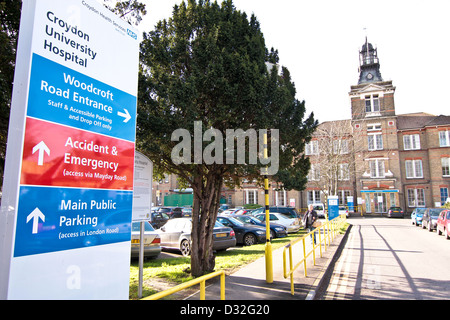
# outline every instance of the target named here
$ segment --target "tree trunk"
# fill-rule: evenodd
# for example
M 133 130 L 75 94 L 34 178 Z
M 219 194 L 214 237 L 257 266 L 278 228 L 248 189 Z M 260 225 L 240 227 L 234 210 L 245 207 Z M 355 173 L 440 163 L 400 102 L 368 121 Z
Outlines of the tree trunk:
M 210 171 L 206 174 L 198 174 L 194 179 L 193 189 L 194 193 L 193 212 L 192 248 L 191 253 L 191 272 L 194 277 L 198 277 L 214 271 L 215 263 L 215 257 L 213 251 L 213 230 L 217 217 L 220 201 L 220 197 L 223 181 L 222 175 L 218 172 L 214 171 Z

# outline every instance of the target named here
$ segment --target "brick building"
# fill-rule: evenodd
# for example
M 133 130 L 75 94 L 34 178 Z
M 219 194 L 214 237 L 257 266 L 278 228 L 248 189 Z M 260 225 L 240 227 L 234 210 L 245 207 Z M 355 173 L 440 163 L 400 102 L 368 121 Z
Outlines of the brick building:
M 334 136 L 334 140 L 347 140 L 346 159 L 341 156 L 341 167 L 347 168 L 348 173 L 344 178 L 336 179 L 336 192 L 317 187 L 324 178 L 319 174 L 311 174 L 306 190 L 301 193 L 301 203 L 324 202 L 327 194 L 338 194 L 340 203 L 345 204 L 353 198 L 354 203 L 359 205 L 362 212 L 375 213 L 385 212 L 391 206 L 400 206 L 410 213 L 416 207 L 436 207 L 444 203 L 449 196 L 450 180 L 449 164 L 450 160 L 450 116 L 437 116 L 425 113 L 418 113 L 397 115 L 395 108 L 395 88 L 392 81 L 383 81 L 381 74 L 377 51 L 367 40 L 360 52 L 360 77 L 357 85 L 351 86 L 350 96 L 352 120 L 348 120 L 351 124 L 346 135 L 340 134 Z M 314 170 L 314 164 L 320 162 L 321 146 L 322 134 L 316 132 L 315 137 L 307 148 L 306 153 L 310 158 Z M 324 123 L 319 126 L 318 132 L 323 127 L 330 127 L 330 123 Z M 343 121 L 331 121 L 333 125 Z

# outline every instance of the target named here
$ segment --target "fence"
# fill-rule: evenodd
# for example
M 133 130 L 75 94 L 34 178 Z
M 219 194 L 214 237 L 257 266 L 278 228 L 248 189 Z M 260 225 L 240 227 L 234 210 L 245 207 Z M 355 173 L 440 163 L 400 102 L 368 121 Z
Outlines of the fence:
M 330 221 L 328 221 L 302 237 L 293 241 L 286 245 L 283 251 L 283 274 L 284 278 L 290 277 L 291 287 L 291 294 L 294 295 L 294 272 L 300 265 L 304 264 L 304 275 L 307 276 L 307 259 L 311 254 L 313 257 L 313 263 L 315 266 L 316 250 L 318 245 L 321 258 L 324 250 L 326 250 L 327 245 L 329 246 L 339 232 L 339 230 L 346 222 L 346 215 L 340 215 L 340 216 Z M 301 242 L 302 244 L 302 249 L 303 257 L 294 267 L 293 262 L 293 246 Z M 313 239 L 315 236 L 315 241 L 312 241 L 311 249 L 307 251 L 307 239 L 309 242 L 309 238 Z M 289 271 L 287 271 L 286 263 L 287 261 L 286 252 L 289 251 Z
M 206 294 L 206 281 L 215 277 L 220 276 L 220 299 L 225 300 L 225 270 L 221 270 L 209 274 L 179 285 L 165 291 L 157 293 L 148 297 L 141 299 L 144 300 L 158 300 L 167 296 L 175 293 L 200 283 L 200 300 L 205 300 Z

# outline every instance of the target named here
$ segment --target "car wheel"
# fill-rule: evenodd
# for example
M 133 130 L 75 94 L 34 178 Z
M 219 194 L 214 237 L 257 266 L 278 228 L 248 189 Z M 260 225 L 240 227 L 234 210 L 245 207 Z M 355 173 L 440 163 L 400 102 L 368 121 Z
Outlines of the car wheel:
M 244 239 L 244 245 L 249 246 L 250 246 L 256 243 L 257 242 L 256 237 L 256 236 L 251 233 L 249 233 L 245 235 L 243 241 Z
M 430 226 L 433 224 L 429 223 L 428 224 L 428 231 L 431 232 L 432 231 L 432 227 Z
M 446 240 L 450 239 L 450 233 L 449 235 L 448 230 L 446 227 L 444 230 L 444 233 L 445 239 L 448 239 Z
M 438 225 L 436 228 L 436 231 L 437 235 L 441 235 L 442 233 L 439 229 Z
M 422 221 L 422 229 L 425 229 L 426 228 L 425 223 L 425 221 Z
M 190 242 L 187 240 L 183 240 L 180 245 L 180 250 L 183 256 L 189 256 L 191 251 Z
M 271 239 L 275 239 L 276 237 L 276 233 L 272 230 L 270 230 L 270 235 Z

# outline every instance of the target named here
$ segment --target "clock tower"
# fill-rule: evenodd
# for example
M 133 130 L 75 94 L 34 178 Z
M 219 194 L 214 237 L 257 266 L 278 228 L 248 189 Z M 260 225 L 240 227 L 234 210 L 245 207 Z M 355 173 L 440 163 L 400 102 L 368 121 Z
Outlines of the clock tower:
M 395 111 L 394 98 L 395 88 L 391 81 L 387 81 L 383 80 L 380 70 L 380 64 L 376 48 L 372 44 L 368 42 L 366 36 L 366 40 L 359 53 L 359 58 L 360 62 L 359 69 L 359 80 L 357 85 L 351 86 L 351 90 L 349 94 L 351 100 L 352 116 L 352 121 L 365 120 L 369 120 L 370 118 L 387 117 L 395 116 Z
M 368 43 L 366 36 L 366 41 L 362 48 L 360 52 L 360 66 L 359 68 L 360 76 L 358 84 L 383 81 L 380 71 L 380 66 L 377 54 L 377 49 L 374 48 L 371 43 Z

